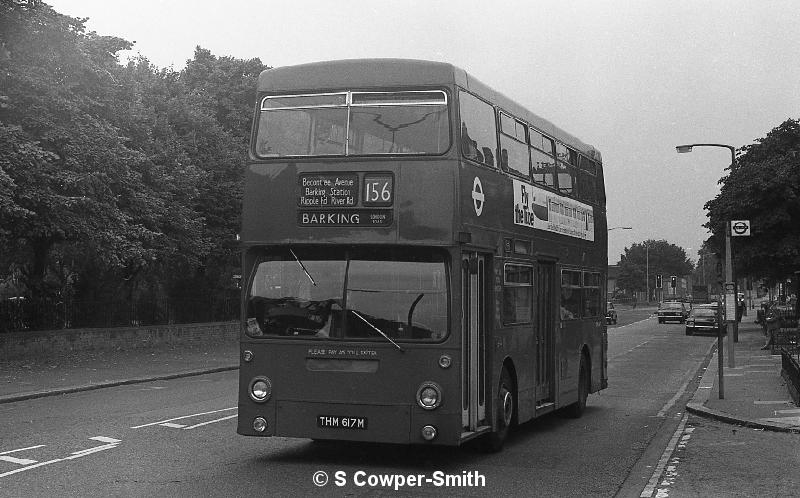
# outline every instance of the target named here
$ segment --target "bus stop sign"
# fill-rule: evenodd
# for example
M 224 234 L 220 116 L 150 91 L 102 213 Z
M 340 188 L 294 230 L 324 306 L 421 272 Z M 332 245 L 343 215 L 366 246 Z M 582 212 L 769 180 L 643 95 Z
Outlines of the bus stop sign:
M 750 236 L 750 220 L 731 220 L 731 236 Z

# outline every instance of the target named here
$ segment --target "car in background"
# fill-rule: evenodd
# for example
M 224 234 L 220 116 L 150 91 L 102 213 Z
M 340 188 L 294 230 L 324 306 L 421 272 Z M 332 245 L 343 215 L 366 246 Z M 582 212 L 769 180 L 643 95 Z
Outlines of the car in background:
M 720 319 L 724 324 L 725 320 L 725 310 L 721 303 L 717 302 L 711 302 L 709 303 L 705 303 L 695 304 L 694 307 L 699 308 L 704 308 L 716 310 L 719 315 Z
M 717 335 L 718 331 L 724 328 L 724 324 L 720 309 L 714 306 L 708 306 L 700 305 L 694 307 L 689 314 L 685 322 L 685 335 L 692 335 L 709 333 L 713 335 Z
M 608 301 L 605 315 L 607 324 L 617 324 L 617 313 L 614 306 L 613 302 Z
M 658 323 L 664 323 L 668 321 L 677 321 L 680 323 L 684 323 L 688 314 L 687 308 L 683 302 L 673 301 L 660 303 L 657 313 Z

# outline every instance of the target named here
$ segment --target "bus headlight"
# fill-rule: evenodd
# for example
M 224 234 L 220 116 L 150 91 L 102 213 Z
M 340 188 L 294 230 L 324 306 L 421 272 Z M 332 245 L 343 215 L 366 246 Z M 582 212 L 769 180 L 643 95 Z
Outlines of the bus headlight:
M 440 386 L 434 382 L 430 381 L 425 381 L 419 388 L 417 392 L 417 402 L 419 406 L 426 410 L 432 410 L 440 406 L 442 399 L 442 391 Z
M 427 425 L 422 428 L 421 434 L 423 438 L 427 441 L 431 441 L 437 437 L 437 431 L 435 427 L 431 425 Z
M 249 392 L 250 398 L 257 402 L 265 402 L 270 398 L 272 390 L 271 381 L 266 377 L 256 377 L 250 383 Z
M 268 425 L 266 419 L 262 417 L 256 417 L 253 421 L 253 429 L 257 432 L 264 432 L 267 428 Z

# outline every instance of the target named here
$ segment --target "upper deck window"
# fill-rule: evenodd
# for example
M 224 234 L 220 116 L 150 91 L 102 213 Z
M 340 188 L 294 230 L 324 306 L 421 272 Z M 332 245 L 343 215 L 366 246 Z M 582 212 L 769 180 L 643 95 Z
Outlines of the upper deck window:
M 394 154 L 421 155 L 442 154 L 449 148 L 450 138 L 446 93 L 442 91 L 404 91 L 400 92 L 347 92 L 320 94 L 270 96 L 263 97 L 255 147 L 256 154 L 261 157 L 310 156 L 326 156 L 337 155 L 352 156 Z
M 495 153 L 497 145 L 497 135 L 494 108 L 489 104 L 462 90 L 459 94 L 459 103 L 461 119 L 461 150 L 464 157 L 489 166 L 495 167 Z
M 526 125 L 506 114 L 501 112 L 500 157 L 500 163 L 504 169 L 526 178 L 530 178 L 530 155 L 527 143 Z

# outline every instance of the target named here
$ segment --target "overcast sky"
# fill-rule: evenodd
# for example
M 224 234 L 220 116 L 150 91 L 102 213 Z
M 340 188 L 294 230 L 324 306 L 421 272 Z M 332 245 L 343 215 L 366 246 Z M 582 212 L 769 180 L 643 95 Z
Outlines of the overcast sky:
M 103 35 L 115 35 L 136 43 L 133 49 L 158 66 L 182 69 L 198 44 L 216 55 L 258 59 L 273 67 L 324 60 L 369 57 L 391 57 L 436 60 L 454 64 L 601 151 L 604 163 L 609 227 L 630 226 L 634 229 L 609 232 L 609 263 L 617 263 L 624 248 L 647 239 L 664 239 L 685 249 L 692 260 L 706 235 L 704 203 L 719 192 L 718 182 L 730 162 L 730 151 L 720 148 L 695 149 L 691 154 L 677 154 L 674 145 L 688 143 L 720 143 L 742 147 L 765 135 L 788 118 L 800 118 L 800 5 L 798 0 L 596 0 L 460 1 L 438 2 L 430 0 L 285 1 L 137 0 L 129 3 L 106 0 L 44 0 L 60 12 L 75 17 L 88 17 L 87 27 Z

